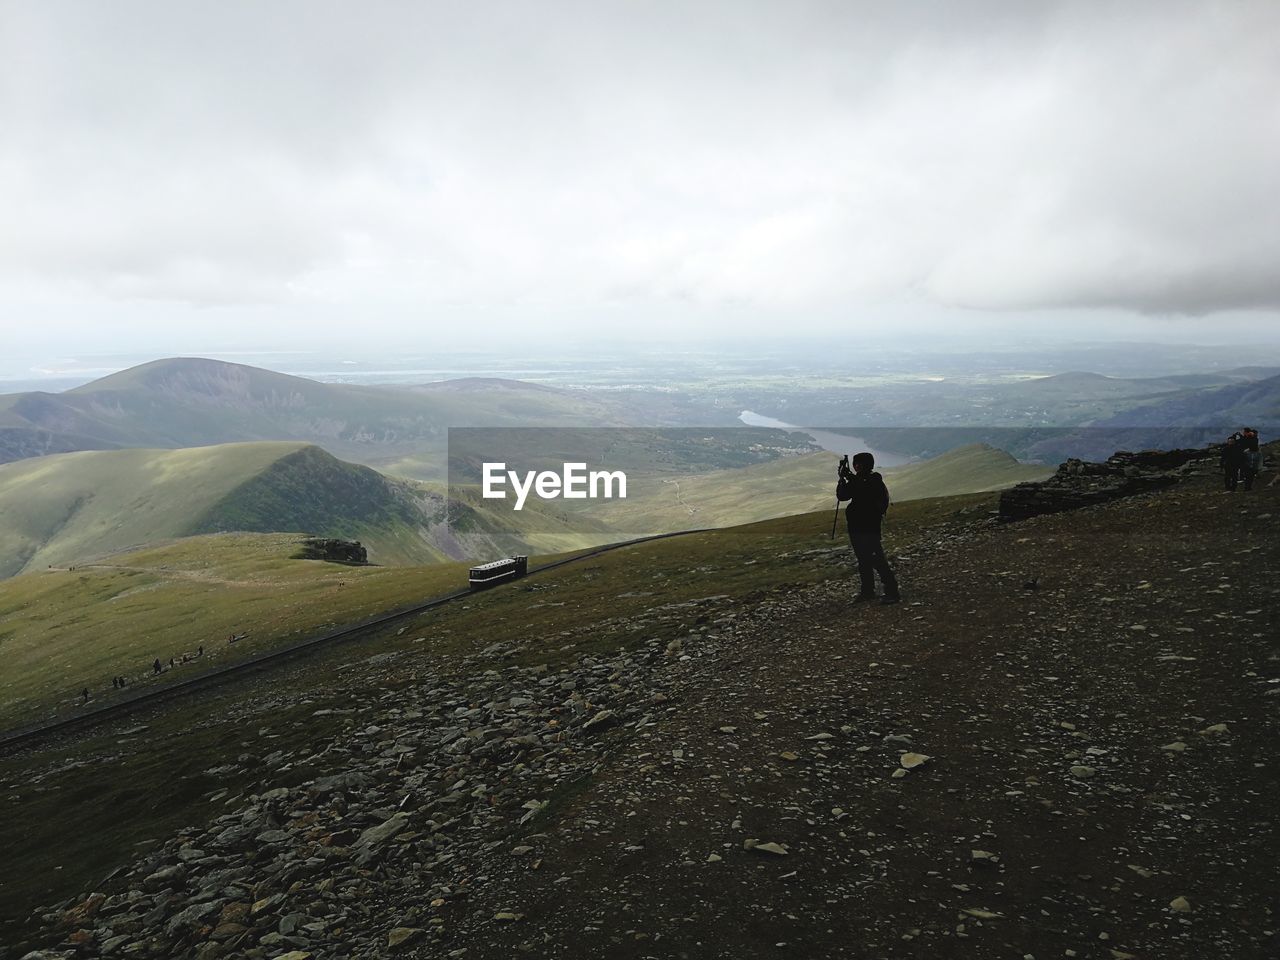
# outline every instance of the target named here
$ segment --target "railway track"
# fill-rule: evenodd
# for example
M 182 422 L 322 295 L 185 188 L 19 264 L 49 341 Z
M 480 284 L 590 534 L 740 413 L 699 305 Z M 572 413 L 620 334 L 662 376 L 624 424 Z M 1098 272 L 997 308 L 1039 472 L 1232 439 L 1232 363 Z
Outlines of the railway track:
M 282 647 L 257 654 L 244 660 L 210 669 L 181 681 L 121 698 L 86 711 L 0 732 L 0 753 L 17 747 L 30 745 L 57 734 L 94 725 L 164 701 L 194 695 L 229 679 L 264 669 L 340 641 L 355 638 L 372 630 L 390 625 L 475 594 L 470 588 L 462 588 L 454 592 L 434 597 L 413 605 L 400 608 Z M 641 537 L 606 545 L 532 569 L 522 579 L 535 576 L 624 548 L 649 542 L 706 532 L 707 528 L 688 530 Z M 489 589 L 500 589 L 515 580 Z

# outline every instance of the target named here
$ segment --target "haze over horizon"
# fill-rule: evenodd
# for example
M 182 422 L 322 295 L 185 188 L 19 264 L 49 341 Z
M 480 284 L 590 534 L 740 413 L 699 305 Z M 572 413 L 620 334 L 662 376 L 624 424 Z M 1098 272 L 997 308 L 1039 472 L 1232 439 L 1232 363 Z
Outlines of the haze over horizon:
M 458 349 L 498 343 L 546 349 L 554 341 L 700 343 L 792 334 L 798 337 L 1111 340 L 1276 345 L 1280 340 L 1280 209 L 1273 172 L 1280 167 L 1280 61 L 1273 56 L 1280 9 L 1269 3 L 1138 2 L 1107 10 L 1062 2 L 1016 6 L 975 1 L 890 7 L 867 3 L 634 5 L 499 4 L 471 10 L 434 4 L 229 3 L 200 9 L 147 3 L 7 2 L 0 6 L 0 323 L 10 357 L 142 352 L 157 356 L 242 350 Z

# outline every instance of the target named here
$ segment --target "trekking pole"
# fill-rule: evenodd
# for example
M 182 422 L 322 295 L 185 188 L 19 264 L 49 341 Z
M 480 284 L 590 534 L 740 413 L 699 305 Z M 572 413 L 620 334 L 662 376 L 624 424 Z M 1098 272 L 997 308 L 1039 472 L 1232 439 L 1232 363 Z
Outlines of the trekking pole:
M 834 540 L 835 532 L 839 514 L 841 485 L 845 479 L 848 468 L 848 457 L 846 454 L 841 460 L 837 470 L 837 475 L 840 481 L 837 485 L 835 511 L 833 517 L 832 529 L 830 539 Z

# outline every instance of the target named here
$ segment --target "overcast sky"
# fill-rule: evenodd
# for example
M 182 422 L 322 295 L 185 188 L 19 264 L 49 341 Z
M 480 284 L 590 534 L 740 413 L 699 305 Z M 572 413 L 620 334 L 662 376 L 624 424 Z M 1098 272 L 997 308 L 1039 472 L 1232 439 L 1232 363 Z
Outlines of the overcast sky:
M 859 332 L 1018 329 L 1133 336 L 1276 337 L 1280 300 L 1280 3 L 1260 2 L 765 2 L 287 3 L 0 1 L 0 324 L 12 350 L 154 344 L 160 353 L 315 338 L 334 343 L 479 343 L 473 338 L 626 333 L 748 336 L 755 331 Z

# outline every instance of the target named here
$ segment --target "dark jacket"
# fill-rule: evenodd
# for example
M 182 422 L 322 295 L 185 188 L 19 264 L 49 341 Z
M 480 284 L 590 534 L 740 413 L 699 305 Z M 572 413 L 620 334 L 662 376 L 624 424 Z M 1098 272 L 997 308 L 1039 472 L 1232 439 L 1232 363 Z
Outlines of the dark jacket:
M 881 475 L 877 471 L 862 475 L 855 474 L 842 480 L 844 491 L 848 493 L 850 502 L 846 510 L 846 521 L 850 533 L 880 534 L 881 521 L 889 506 L 889 493 Z

